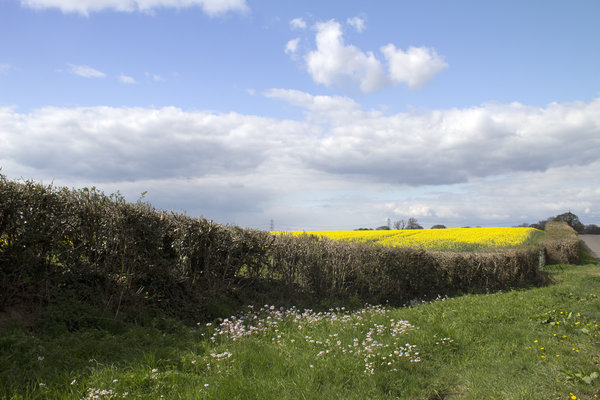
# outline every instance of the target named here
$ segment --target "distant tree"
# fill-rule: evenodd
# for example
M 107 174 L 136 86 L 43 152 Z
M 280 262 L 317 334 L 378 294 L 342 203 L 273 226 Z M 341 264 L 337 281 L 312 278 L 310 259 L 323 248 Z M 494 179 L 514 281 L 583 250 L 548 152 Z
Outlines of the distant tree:
M 386 225 L 378 227 L 377 226 L 376 230 L 390 230 L 390 227 Z
M 534 223 L 529 225 L 529 227 L 534 228 L 540 230 L 544 230 L 545 228 L 545 226 L 548 221 L 549 220 L 541 220 L 537 222 L 539 223 Z
M 361 228 L 363 227 L 354 229 L 356 231 L 361 231 L 372 230 L 372 228 Z
M 433 225 L 430 229 L 446 229 L 446 226 L 441 224 L 435 224 L 437 225 Z
M 522 227 L 526 228 L 531 226 L 527 223 L 525 222 L 521 224 L 514 227 Z
M 584 231 L 585 234 L 600 234 L 600 227 L 594 224 L 590 224 L 585 226 Z
M 393 226 L 395 230 L 401 230 L 405 229 L 406 223 L 403 219 L 402 220 L 398 220 L 393 223 Z
M 423 228 L 414 217 L 410 217 L 408 220 L 408 222 L 406 224 L 405 229 L 423 229 Z
M 584 226 L 576 215 L 570 212 L 568 212 L 556 216 L 553 220 L 556 221 L 560 221 L 565 222 L 575 230 L 576 232 L 581 233 L 584 231 Z

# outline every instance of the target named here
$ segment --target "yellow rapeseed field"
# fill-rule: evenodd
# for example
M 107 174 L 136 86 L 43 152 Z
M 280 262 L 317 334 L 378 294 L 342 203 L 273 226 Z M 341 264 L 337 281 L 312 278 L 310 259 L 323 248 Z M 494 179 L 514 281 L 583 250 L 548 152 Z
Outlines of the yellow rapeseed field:
M 469 251 L 484 248 L 499 248 L 525 245 L 533 241 L 540 231 L 532 228 L 510 228 L 497 227 L 493 228 L 461 228 L 439 229 L 397 230 L 341 231 L 295 231 L 273 232 L 275 234 L 306 235 L 314 235 L 342 241 L 372 242 L 387 246 L 411 247 L 434 250 L 457 251 Z

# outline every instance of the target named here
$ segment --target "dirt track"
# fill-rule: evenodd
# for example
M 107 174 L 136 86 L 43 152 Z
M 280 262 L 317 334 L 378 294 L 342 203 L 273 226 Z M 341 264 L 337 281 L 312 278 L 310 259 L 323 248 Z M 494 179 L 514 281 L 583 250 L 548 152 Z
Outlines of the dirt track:
M 600 235 L 579 235 L 579 238 L 585 243 L 587 247 L 591 250 L 592 254 L 595 258 L 600 260 Z

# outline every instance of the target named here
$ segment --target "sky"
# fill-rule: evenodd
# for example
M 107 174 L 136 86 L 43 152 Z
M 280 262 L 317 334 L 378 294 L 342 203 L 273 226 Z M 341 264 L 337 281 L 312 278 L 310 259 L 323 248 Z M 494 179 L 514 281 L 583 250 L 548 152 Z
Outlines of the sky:
M 535 222 L 571 210 L 583 223 L 600 225 L 600 29 L 600 2 L 593 0 L 415 1 L 167 0 L 0 0 L 0 172 L 8 177 L 73 188 L 96 187 L 108 193 L 119 192 L 132 202 L 142 198 L 157 208 L 255 229 L 298 230 L 373 228 L 413 216 L 422 226 L 509 226 Z

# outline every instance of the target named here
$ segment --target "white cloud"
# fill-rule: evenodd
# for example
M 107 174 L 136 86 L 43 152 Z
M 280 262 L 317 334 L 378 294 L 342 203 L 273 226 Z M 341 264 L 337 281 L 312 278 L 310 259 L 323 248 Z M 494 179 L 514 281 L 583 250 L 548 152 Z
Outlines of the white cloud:
M 13 66 L 9 64 L 5 63 L 0 63 L 0 75 L 5 75 L 9 73 L 9 71 L 13 69 Z
M 0 159 L 12 160 L 36 168 L 40 168 L 57 177 L 85 177 L 100 180 L 130 180 L 172 177 L 199 177 L 226 172 L 233 173 L 256 168 L 263 162 L 273 142 L 285 144 L 305 129 L 295 127 L 302 124 L 236 114 L 215 114 L 208 112 L 188 112 L 172 107 L 158 109 L 98 107 L 82 108 L 62 108 L 46 107 L 27 114 L 18 114 L 13 109 L 0 108 L 0 142 L 4 143 L 0 151 Z M 288 133 L 287 141 L 282 142 L 278 136 Z M 285 153 L 289 153 L 290 149 L 280 148 Z M 288 143 L 290 148 L 294 148 L 296 143 Z
M 362 92 L 372 92 L 380 89 L 388 83 L 384 68 L 371 52 L 364 53 L 357 47 L 344 44 L 342 31 L 339 23 L 333 20 L 326 22 L 321 22 L 316 24 L 317 35 L 316 40 L 317 49 L 310 52 L 306 55 L 307 68 L 314 81 L 328 86 L 335 84 L 342 86 L 347 86 L 351 84 L 357 84 Z
M 118 76 L 118 78 L 121 83 L 128 84 L 135 84 L 136 82 L 136 80 L 132 77 L 122 74 Z
M 286 44 L 285 49 L 285 53 L 291 55 L 292 55 L 296 54 L 300 40 L 300 38 L 294 38 L 296 39 L 289 40 Z
M 56 8 L 60 9 L 63 13 L 78 13 L 87 17 L 90 13 L 106 10 L 112 10 L 120 12 L 151 12 L 158 8 L 184 8 L 196 6 L 201 7 L 204 12 L 211 17 L 231 12 L 248 12 L 248 7 L 245 0 L 20 0 L 22 6 L 38 9 Z
M 160 75 L 147 72 L 146 71 L 145 76 L 150 79 L 151 79 L 156 82 L 164 81 L 164 79 Z
M 355 17 L 351 18 L 348 18 L 346 22 L 359 32 L 363 32 L 366 29 L 365 20 L 359 17 Z
M 159 160 L 168 160 L 164 167 L 156 169 L 162 175 L 173 176 L 188 170 L 193 174 L 253 167 L 272 160 L 272 155 L 281 154 L 309 168 L 350 180 L 355 178 L 404 185 L 446 185 L 522 171 L 540 172 L 571 165 L 588 165 L 600 159 L 600 98 L 588 103 L 551 104 L 544 108 L 516 104 L 502 105 L 496 104 L 460 109 L 416 111 L 386 115 L 378 111 L 366 111 L 352 99 L 345 97 L 316 96 L 296 90 L 272 89 L 264 93 L 267 97 L 283 101 L 306 110 L 306 122 L 296 122 L 236 114 L 185 111 L 172 107 L 158 109 L 98 107 L 84 108 L 45 108 L 23 115 L 5 107 L 0 114 L 0 133 L 4 152 L 0 159 L 19 159 L 45 166 L 59 165 L 55 171 L 60 175 L 68 172 L 86 175 L 69 167 L 81 163 L 90 165 L 90 175 L 107 174 L 109 169 L 131 168 L 131 176 L 153 174 L 150 164 Z M 136 159 L 123 158 L 129 151 Z
M 406 83 L 409 88 L 420 88 L 431 81 L 436 75 L 448 66 L 448 65 L 437 53 L 434 49 L 423 47 L 409 47 L 406 52 L 401 49 L 397 49 L 392 43 L 380 48 L 389 65 L 390 74 L 391 80 L 395 83 Z
M 492 104 L 462 109 L 417 111 L 386 116 L 376 111 L 365 111 L 350 99 L 341 97 L 315 96 L 296 91 L 278 89 L 266 92 L 269 97 L 277 98 L 310 111 L 309 119 L 329 127 L 329 133 L 320 140 L 318 146 L 309 152 L 306 161 L 313 168 L 335 174 L 354 175 L 396 184 L 421 185 L 454 184 L 476 178 L 526 171 L 544 171 L 550 168 L 568 165 L 586 165 L 600 158 L 600 98 L 590 103 L 550 104 L 546 108 L 530 107 L 519 104 L 499 105 Z
M 493 225 L 512 226 L 525 222 L 532 223 L 570 210 L 579 215 L 585 224 L 600 222 L 600 176 L 596 173 L 600 168 L 600 161 L 596 161 L 588 165 L 552 167 L 544 171 L 521 171 L 505 176 L 482 179 L 448 188 L 430 188 L 426 193 L 409 197 L 389 205 L 397 219 L 414 216 L 426 227 L 438 223 L 443 223 L 453 227 L 482 225 L 487 226 Z
M 76 75 L 86 78 L 104 78 L 106 75 L 102 72 L 96 69 L 86 65 L 75 65 L 69 64 L 69 68 L 70 68 L 69 72 Z
M 378 114 L 372 112 L 368 113 L 364 112 L 358 103 L 348 97 L 314 96 L 304 92 L 296 90 L 284 89 L 271 89 L 264 92 L 266 97 L 278 99 L 295 106 L 303 108 L 309 111 L 308 120 L 313 123 L 318 124 L 328 124 L 332 121 L 338 121 L 359 120 L 365 118 L 365 115 L 369 115 Z
M 378 227 L 382 218 L 417 217 L 422 225 L 441 223 L 451 226 L 530 222 L 568 210 L 585 215 L 585 222 L 600 224 L 600 98 L 588 103 L 551 104 L 541 108 L 517 104 L 489 104 L 463 109 L 413 111 L 389 115 L 365 109 L 348 97 L 316 96 L 296 90 L 270 89 L 264 95 L 304 109 L 305 121 L 292 121 L 233 113 L 223 114 L 166 107 L 161 109 L 100 107 L 80 108 L 44 108 L 24 113 L 0 107 L 0 157 L 3 173 L 70 186 L 97 186 L 109 191 L 120 190 L 135 201 L 141 192 L 150 190 L 149 200 L 158 207 L 183 209 L 223 221 L 253 224 L 274 218 L 279 226 L 305 224 L 306 229 L 326 222 L 333 229 L 358 227 L 371 220 Z
M 301 18 L 295 18 L 291 20 L 289 24 L 291 29 L 305 29 L 307 26 L 306 22 Z
M 437 53 L 434 49 L 423 47 L 411 47 L 405 52 L 391 44 L 380 47 L 387 62 L 388 71 L 372 51 L 365 52 L 355 46 L 345 44 L 341 26 L 335 19 L 325 22 L 320 22 L 315 25 L 316 33 L 316 49 L 307 53 L 305 57 L 307 70 L 315 82 L 328 86 L 335 85 L 347 88 L 357 85 L 360 91 L 364 93 L 374 92 L 385 87 L 401 83 L 407 84 L 410 89 L 419 89 L 431 81 L 436 75 L 448 66 L 446 62 Z M 356 17 L 347 21 L 359 31 L 364 30 L 364 21 Z

